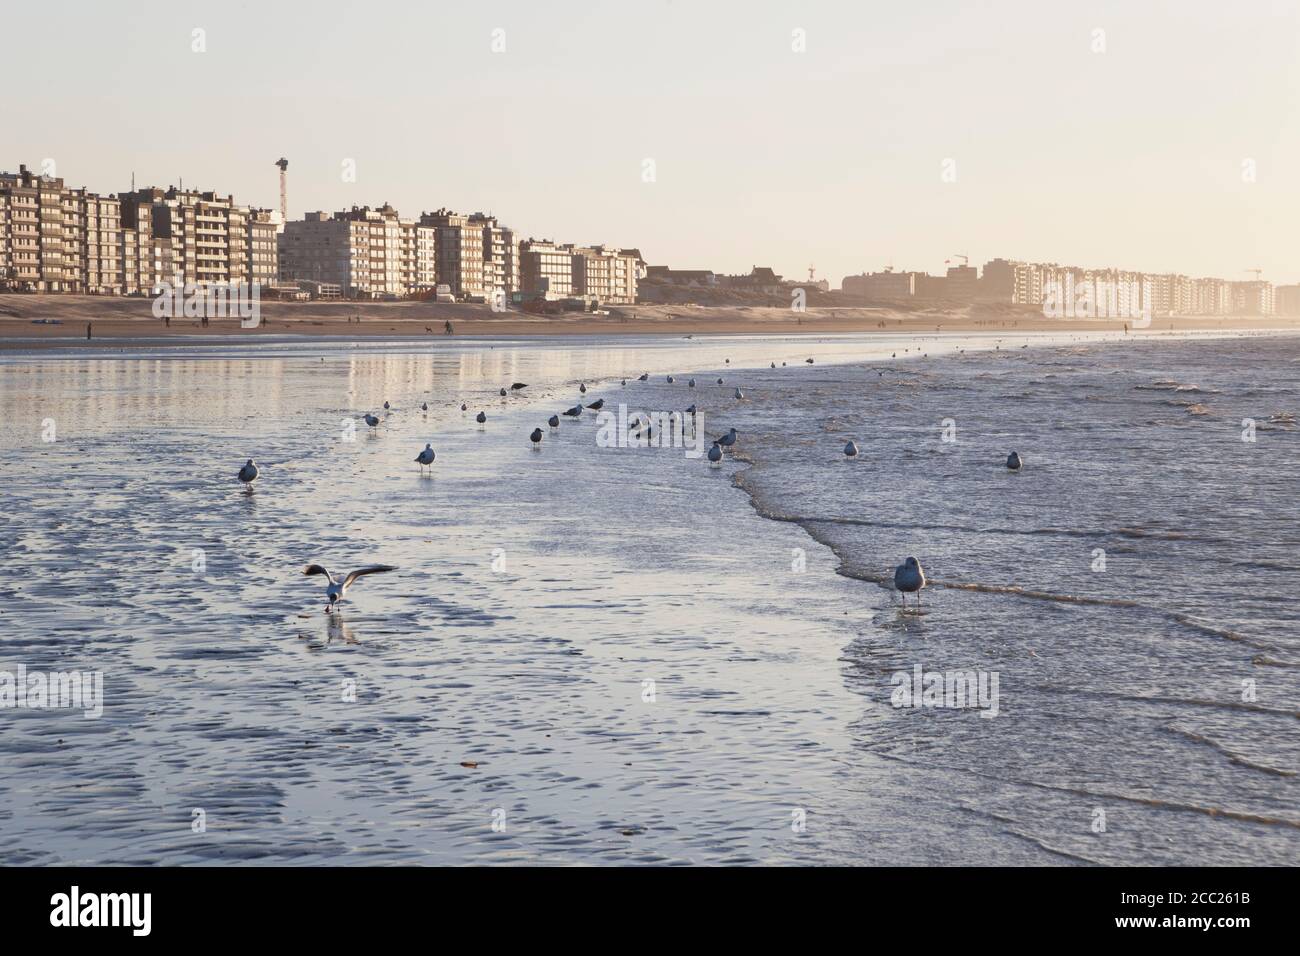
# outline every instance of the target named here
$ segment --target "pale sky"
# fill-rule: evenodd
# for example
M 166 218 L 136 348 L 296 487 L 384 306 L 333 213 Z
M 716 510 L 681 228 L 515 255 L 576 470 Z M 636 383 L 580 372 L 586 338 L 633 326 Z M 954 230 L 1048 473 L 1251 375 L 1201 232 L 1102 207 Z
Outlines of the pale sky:
M 757 264 L 802 279 L 810 263 L 836 287 L 844 275 L 887 266 L 936 272 L 957 252 L 979 265 L 992 256 L 1244 279 L 1257 266 L 1275 283 L 1300 281 L 1300 0 L 1219 0 L 842 2 L 710 0 L 491 2 L 67 0 L 56 5 L 7 3 L 0 24 L 0 169 L 52 159 L 69 184 L 106 192 L 178 182 L 270 208 L 278 205 L 278 157 L 289 158 L 289 215 L 390 201 L 404 216 L 439 207 L 495 213 L 524 236 L 639 247 L 652 264 L 740 273 Z M 191 52 L 195 28 L 206 30 L 206 53 Z M 956 182 L 941 181 L 944 159 L 955 160 Z M 356 183 L 342 181 L 344 159 L 356 162 Z M 643 160 L 654 159 L 656 182 L 642 182 Z M 792 50 L 795 29 L 806 31 L 806 52 Z M 505 52 L 491 51 L 495 29 L 504 30 Z M 1255 182 L 1242 181 L 1245 162 L 1253 162 Z M 1092 52 L 1100 28 L 1106 52 Z

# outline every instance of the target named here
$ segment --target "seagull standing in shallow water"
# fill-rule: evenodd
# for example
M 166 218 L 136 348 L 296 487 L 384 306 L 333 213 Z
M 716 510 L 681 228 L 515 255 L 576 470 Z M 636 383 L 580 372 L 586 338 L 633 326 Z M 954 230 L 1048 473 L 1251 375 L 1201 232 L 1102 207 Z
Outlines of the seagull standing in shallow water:
M 239 471 L 237 476 L 239 481 L 247 486 L 251 487 L 259 475 L 259 470 L 253 459 L 249 458 L 246 463 Z
M 856 457 L 858 454 L 858 448 L 853 440 L 847 442 L 844 448 L 844 453 L 846 457 Z
M 906 606 L 905 593 L 917 593 L 917 606 L 920 607 L 920 592 L 926 585 L 926 579 L 923 571 L 916 558 L 908 556 L 904 563 L 896 568 L 894 578 L 895 587 L 903 597 L 904 606 Z
M 333 611 L 357 578 L 365 575 L 396 570 L 395 566 L 379 565 L 374 565 L 361 568 L 350 573 L 340 582 L 322 566 L 318 564 L 310 564 L 304 570 L 304 575 L 325 575 L 329 581 L 327 592 L 328 603 L 325 609 L 326 613 Z
M 427 443 L 424 449 L 417 456 L 415 460 L 421 467 L 421 471 L 426 466 L 431 466 L 435 458 L 435 453 L 431 447 L 431 444 Z
M 367 425 L 372 428 L 376 427 L 380 422 L 379 418 L 370 413 L 368 413 L 363 417 Z
M 543 433 L 541 427 L 536 427 L 530 435 L 530 439 L 535 450 L 540 448 L 540 444 L 543 437 Z
M 1023 466 L 1023 462 L 1018 452 L 1013 451 L 1008 457 L 1006 461 L 1006 466 L 1009 470 L 1016 471 L 1020 470 Z
M 559 419 L 557 415 L 553 415 L 549 418 L 548 423 L 549 427 L 553 430 L 558 429 L 560 423 Z

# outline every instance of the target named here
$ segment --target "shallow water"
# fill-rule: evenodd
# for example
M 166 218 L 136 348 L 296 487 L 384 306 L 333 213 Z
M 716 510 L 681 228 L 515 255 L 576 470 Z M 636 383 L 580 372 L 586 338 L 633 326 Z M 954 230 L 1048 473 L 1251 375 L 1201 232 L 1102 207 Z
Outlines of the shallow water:
M 1073 334 L 1065 347 L 1019 350 L 1053 338 L 971 337 L 477 342 L 323 348 L 295 343 L 257 357 L 238 347 L 118 358 L 25 356 L 0 366 L 0 457 L 6 474 L 0 586 L 0 669 L 102 671 L 106 698 L 100 719 L 60 709 L 0 709 L 0 852 L 7 863 L 368 862 L 1294 863 L 1297 855 L 1297 610 L 1296 427 L 1272 416 L 1297 409 L 1298 340 L 1258 338 L 1130 343 Z M 739 453 L 716 470 L 676 449 L 597 448 L 594 415 L 550 433 L 544 419 L 576 402 L 579 380 L 596 396 L 651 412 L 699 404 L 707 433 L 740 428 Z M 1001 712 L 891 706 L 892 674 L 914 667 L 998 671 Z M 338 615 L 325 615 L 322 580 L 300 575 L 309 560 L 339 571 L 382 561 L 400 570 L 361 579 Z M 884 581 L 904 554 L 916 554 L 934 580 L 920 613 L 900 611 Z M 249 455 L 264 469 L 252 494 L 232 478 Z M 427 440 L 439 454 L 429 477 L 411 460 Z M 393 409 L 372 432 L 357 417 L 389 400 Z M 1028 460 L 1015 476 L 1000 465 L 1012 445 Z M 1243 417 L 1257 419 L 1256 442 L 1240 441 Z M 530 383 L 523 396 L 496 396 L 512 380 Z M 851 436 L 864 452 L 850 463 L 839 452 Z M 535 424 L 548 432 L 538 452 L 526 440 Z M 957 442 L 941 441 L 942 419 L 954 419 Z

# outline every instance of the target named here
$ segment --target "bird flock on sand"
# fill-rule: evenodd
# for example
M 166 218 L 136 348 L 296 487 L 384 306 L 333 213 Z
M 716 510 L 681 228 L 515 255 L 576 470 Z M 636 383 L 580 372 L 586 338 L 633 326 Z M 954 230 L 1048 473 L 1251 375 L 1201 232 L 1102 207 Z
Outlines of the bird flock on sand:
M 340 580 L 322 565 L 312 563 L 302 573 L 308 576 L 324 575 L 328 580 L 326 613 L 336 611 L 348 589 L 362 576 L 396 570 L 392 565 L 371 565 L 354 570 Z M 918 610 L 921 602 L 921 592 L 927 585 L 927 579 L 918 559 L 909 555 L 894 571 L 893 583 L 906 609 L 908 594 L 916 594 Z M 714 441 L 705 456 L 710 467 L 719 468 L 726 453 L 735 447 L 738 436 L 737 428 L 732 427 Z M 238 481 L 251 491 L 261 472 L 251 457 L 237 472 Z M 590 403 L 579 402 L 559 414 L 574 420 L 581 419 L 585 410 L 598 411 L 606 404 L 602 397 Z M 429 442 L 414 459 L 422 473 L 433 466 L 437 455 Z M 1012 472 L 1020 472 L 1025 464 L 1018 451 L 1012 451 L 1006 458 L 1005 467 Z M 639 416 L 628 424 L 637 432 L 636 437 L 653 437 L 649 421 L 640 421 Z M 531 449 L 539 451 L 545 433 L 541 427 L 535 427 L 528 436 Z M 528 387 L 527 383 L 515 382 L 498 390 L 501 397 L 511 393 L 518 394 Z M 859 456 L 859 446 L 849 439 L 843 449 L 843 455 L 851 461 Z M 362 418 L 371 430 L 381 425 L 381 419 L 368 411 Z M 552 414 L 546 423 L 553 433 L 560 427 L 560 415 Z M 480 410 L 474 418 L 482 431 L 487 421 L 486 412 Z M 697 405 L 691 404 L 680 417 L 697 416 Z M 734 399 L 742 402 L 745 397 L 739 386 L 734 388 Z M 583 381 L 579 385 L 579 395 L 586 395 L 588 386 Z M 643 383 L 649 380 L 649 373 L 642 373 L 636 380 Z M 392 413 L 390 401 L 383 402 L 385 412 Z M 696 388 L 696 379 L 692 377 L 687 382 L 688 387 Z M 461 402 L 461 413 L 468 412 L 468 403 Z M 673 384 L 676 377 L 667 374 L 666 383 Z M 428 412 L 426 401 L 420 405 L 421 412 Z M 807 365 L 815 364 L 812 357 L 805 359 Z M 718 377 L 717 384 L 722 385 L 725 379 Z M 777 365 L 773 361 L 769 367 L 775 369 Z

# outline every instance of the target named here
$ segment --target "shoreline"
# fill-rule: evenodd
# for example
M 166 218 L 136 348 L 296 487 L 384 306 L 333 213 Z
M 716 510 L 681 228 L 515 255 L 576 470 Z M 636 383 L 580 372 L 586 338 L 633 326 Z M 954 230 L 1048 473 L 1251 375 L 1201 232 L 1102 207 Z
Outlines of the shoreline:
M 205 329 L 197 319 L 173 319 L 170 327 L 151 315 L 149 300 L 0 294 L 0 352 L 133 347 L 186 347 L 229 346 L 236 338 L 246 343 L 283 344 L 365 342 L 445 342 L 510 338 L 632 337 L 636 336 L 869 335 L 1119 332 L 1141 337 L 1170 332 L 1262 332 L 1282 334 L 1300 330 L 1300 319 L 1279 317 L 1161 317 L 1142 329 L 1123 319 L 1046 318 L 1039 310 L 1016 307 L 915 309 L 899 306 L 841 308 L 817 307 L 798 314 L 787 307 L 637 305 L 611 308 L 607 316 L 584 313 L 538 316 L 520 312 L 493 313 L 487 306 L 414 302 L 378 303 L 262 303 L 265 327 L 242 330 L 237 319 L 212 319 Z M 455 334 L 445 335 L 445 322 L 452 322 Z

